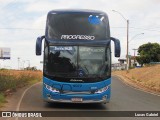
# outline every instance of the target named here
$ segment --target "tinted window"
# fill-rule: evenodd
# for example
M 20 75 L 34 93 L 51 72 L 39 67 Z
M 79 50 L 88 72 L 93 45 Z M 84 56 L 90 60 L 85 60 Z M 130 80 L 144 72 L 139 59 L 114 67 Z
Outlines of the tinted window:
M 98 75 L 102 73 L 102 72 L 104 73 L 103 67 L 105 66 L 105 47 L 79 47 L 79 67 L 81 68 L 86 72 L 84 73 L 91 75 L 89 74 L 94 74 Z
M 100 76 L 109 76 L 110 74 L 110 52 L 109 48 L 102 47 L 98 47 L 74 46 L 50 46 L 49 49 L 49 53 L 46 46 L 45 53 L 45 59 L 44 68 L 45 72 L 46 72 L 51 75 L 60 75 L 66 77 L 93 77 L 93 75 Z M 48 52 L 48 56 L 47 54 Z
M 98 14 L 94 15 L 90 14 L 81 14 L 75 13 L 69 14 L 66 13 L 62 14 L 51 14 L 48 16 L 47 25 L 47 37 L 51 39 L 88 39 L 91 37 L 97 40 L 104 40 L 108 38 L 109 36 L 109 29 L 108 22 L 105 17 L 105 16 Z M 61 36 L 63 35 L 80 35 L 78 36 Z
M 75 71 L 76 72 L 77 61 L 76 57 L 77 59 L 77 48 L 72 46 L 50 46 L 50 50 L 48 60 L 49 64 L 48 65 L 48 71 L 52 74 L 57 74 L 55 73 L 62 74 L 67 74 L 71 73 L 72 75 L 72 73 L 76 75 Z

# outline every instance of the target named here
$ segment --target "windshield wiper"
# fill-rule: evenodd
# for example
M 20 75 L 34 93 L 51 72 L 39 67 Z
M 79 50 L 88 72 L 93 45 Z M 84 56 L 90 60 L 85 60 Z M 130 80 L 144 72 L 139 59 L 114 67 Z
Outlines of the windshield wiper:
M 85 65 L 84 66 L 85 68 L 88 74 L 89 74 L 89 71 Z
M 89 71 L 87 67 L 85 67 L 87 66 L 81 63 L 79 71 L 80 70 L 82 70 L 85 74 L 86 75 L 90 74 L 89 73 Z M 87 73 L 86 74 L 86 72 L 87 72 Z

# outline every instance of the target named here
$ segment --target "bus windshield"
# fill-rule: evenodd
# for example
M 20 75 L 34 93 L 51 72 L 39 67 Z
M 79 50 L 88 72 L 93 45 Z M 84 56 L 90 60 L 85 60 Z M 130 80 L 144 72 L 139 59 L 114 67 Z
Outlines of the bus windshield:
M 48 60 L 46 71 L 47 69 L 48 74 L 53 75 L 55 75 L 67 77 L 80 77 L 82 78 L 100 76 L 109 76 L 110 74 L 110 66 L 109 68 L 110 62 L 110 53 L 109 49 L 106 49 L 106 47 L 99 47 L 81 46 L 50 46 L 49 49 L 48 58 L 47 62 Z M 105 58 L 108 57 L 108 59 Z
M 79 47 L 79 69 L 83 69 L 82 70 L 86 72 L 84 73 L 91 75 L 96 74 L 100 74 L 100 70 L 101 70 L 105 63 L 105 47 Z
M 77 47 L 73 46 L 74 47 L 68 46 L 50 46 L 49 56 L 48 59 L 49 57 L 48 63 L 49 61 L 48 67 L 48 71 L 52 74 L 62 74 L 66 75 L 66 74 L 70 75 L 70 74 L 74 75 L 76 74 L 77 64 Z
M 64 39 L 64 40 L 71 39 L 75 39 L 94 40 L 105 40 L 109 38 L 109 28 L 108 23 L 105 16 L 100 14 L 93 14 L 93 15 L 88 13 L 84 14 L 76 13 L 71 14 L 67 13 L 63 13 L 61 14 L 50 14 L 47 19 L 47 25 L 46 34 L 47 38 L 55 40 Z

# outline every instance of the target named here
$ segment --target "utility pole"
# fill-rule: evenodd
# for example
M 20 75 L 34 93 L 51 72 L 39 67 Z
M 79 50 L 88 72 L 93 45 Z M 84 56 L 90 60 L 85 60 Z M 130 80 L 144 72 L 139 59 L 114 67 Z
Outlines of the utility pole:
M 129 58 L 128 53 L 129 49 L 128 51 L 129 47 L 129 20 L 124 17 L 123 14 L 122 15 L 119 11 L 113 10 L 112 11 L 117 13 L 126 21 L 127 25 L 127 45 L 126 56 L 127 70 L 128 72 L 129 66 L 129 61 L 128 56 Z
M 144 33 L 140 33 L 138 34 L 137 34 L 131 38 L 128 42 L 128 46 L 130 42 L 138 36 L 143 35 L 144 35 Z M 135 51 L 138 49 L 131 49 L 134 50 L 134 67 L 135 65 Z
M 25 67 L 25 65 L 24 67 L 25 63 L 25 60 L 23 60 L 23 71 Z
M 18 69 L 19 71 L 19 66 L 20 58 L 18 56 L 17 60 L 18 58 Z
M 136 55 L 135 54 L 136 50 L 139 50 L 137 49 L 131 49 L 134 50 L 134 68 L 135 66 L 135 57 Z
M 28 66 L 30 69 L 30 60 L 25 60 L 28 61 Z
M 127 64 L 127 71 L 129 68 L 129 57 L 128 53 L 129 47 L 129 20 L 127 20 L 127 54 L 126 58 Z

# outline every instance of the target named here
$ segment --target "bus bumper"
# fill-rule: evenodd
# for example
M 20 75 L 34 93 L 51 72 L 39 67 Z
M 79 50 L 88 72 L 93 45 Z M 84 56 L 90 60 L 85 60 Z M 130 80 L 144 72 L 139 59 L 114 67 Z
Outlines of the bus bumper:
M 63 103 L 105 103 L 103 104 L 109 103 L 109 98 L 108 100 L 106 95 L 102 100 L 84 100 L 80 102 L 74 102 L 71 100 L 57 99 L 59 100 L 55 99 L 54 99 L 50 97 L 49 97 L 46 99 L 43 100 L 46 102 L 50 102 Z
M 43 92 L 43 95 L 44 101 L 51 102 L 67 103 L 108 103 L 110 100 L 110 87 L 108 90 L 102 93 L 98 94 L 89 94 L 85 95 L 75 94 L 70 95 L 68 94 L 58 94 L 50 92 L 49 91 L 45 89 Z M 75 101 L 72 99 L 82 99 L 79 101 Z

